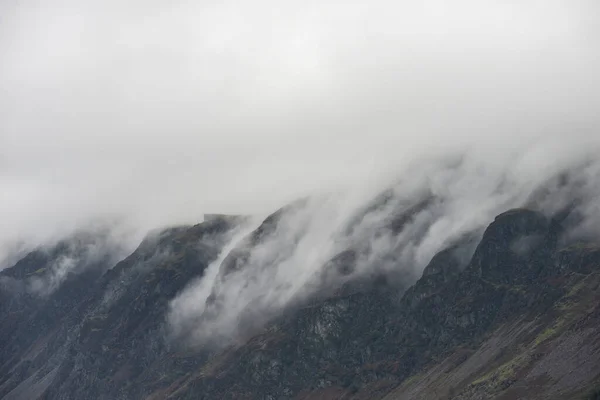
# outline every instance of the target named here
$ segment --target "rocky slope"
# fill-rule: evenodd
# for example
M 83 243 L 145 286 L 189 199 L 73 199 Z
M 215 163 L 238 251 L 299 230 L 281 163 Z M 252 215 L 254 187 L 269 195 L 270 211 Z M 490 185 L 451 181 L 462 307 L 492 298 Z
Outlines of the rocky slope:
M 481 235 L 475 231 L 434 256 L 420 278 L 390 276 L 384 268 L 371 274 L 351 275 L 364 243 L 347 241 L 347 247 L 329 262 L 323 271 L 349 277 L 336 286 L 322 285 L 328 276 L 320 276 L 312 297 L 292 303 L 283 312 L 266 316 L 232 344 L 207 343 L 191 348 L 171 341 L 164 322 L 170 301 L 215 261 L 242 220 L 217 216 L 199 225 L 168 230 L 145 240 L 133 254 L 112 266 L 107 258 L 97 257 L 92 264 L 75 257 L 83 266 L 65 278 L 57 290 L 41 294 L 31 291 L 31 280 L 65 257 L 65 245 L 31 253 L 13 267 L 0 272 L 0 399 L 289 399 L 553 399 L 592 398 L 600 382 L 600 246 L 591 242 L 563 242 L 566 220 L 563 216 L 549 217 L 531 209 L 515 209 L 499 215 Z M 224 259 L 217 279 L 244 267 L 248 249 L 273 234 L 283 209 L 267 219 Z M 428 198 L 402 210 L 370 234 L 384 228 L 398 236 L 407 222 L 434 201 Z M 217 285 L 206 304 L 219 312 L 220 298 Z M 387 263 L 396 260 L 393 246 L 383 260 Z

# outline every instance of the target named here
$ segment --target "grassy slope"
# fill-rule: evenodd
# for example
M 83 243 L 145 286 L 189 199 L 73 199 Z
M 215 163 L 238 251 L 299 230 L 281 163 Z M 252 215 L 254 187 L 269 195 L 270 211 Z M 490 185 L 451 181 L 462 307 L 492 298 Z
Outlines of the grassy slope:
M 461 348 L 405 381 L 401 386 L 386 396 L 384 400 L 417 399 L 556 399 L 587 399 L 600 382 L 600 320 L 600 271 L 587 274 L 571 273 L 564 284 L 569 290 L 552 308 L 551 312 L 541 315 L 529 314 L 504 324 L 497 329 L 477 348 Z

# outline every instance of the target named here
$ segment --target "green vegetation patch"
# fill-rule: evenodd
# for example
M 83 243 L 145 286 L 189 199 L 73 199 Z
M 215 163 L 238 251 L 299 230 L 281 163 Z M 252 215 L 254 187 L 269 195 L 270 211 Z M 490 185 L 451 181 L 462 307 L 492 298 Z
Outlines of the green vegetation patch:
M 403 383 L 403 385 L 408 386 L 414 383 L 419 379 L 421 378 L 421 375 L 419 374 L 415 374 L 406 379 Z
M 600 250 L 600 244 L 592 242 L 579 242 L 570 245 L 559 250 L 559 252 L 585 251 L 595 251 Z
M 534 339 L 535 346 L 537 346 L 549 339 L 557 335 L 559 331 L 560 325 L 555 325 L 546 329 L 539 335 Z
M 45 267 L 44 267 L 37 269 L 37 270 L 30 273 L 25 276 L 28 276 L 39 275 L 45 272 L 48 269 Z
M 514 380 L 519 370 L 528 364 L 530 360 L 530 356 L 527 354 L 522 354 L 507 362 L 480 378 L 472 382 L 471 385 L 474 386 L 486 385 L 492 391 L 506 387 L 513 380 Z

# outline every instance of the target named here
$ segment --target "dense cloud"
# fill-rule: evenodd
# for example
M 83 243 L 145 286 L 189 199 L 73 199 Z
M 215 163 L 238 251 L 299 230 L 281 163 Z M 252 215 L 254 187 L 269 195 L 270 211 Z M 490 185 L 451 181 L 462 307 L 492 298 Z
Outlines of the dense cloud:
M 494 162 L 511 162 L 508 154 L 516 148 L 554 145 L 562 152 L 560 137 L 570 144 L 596 135 L 599 100 L 597 18 L 599 5 L 592 1 L 481 2 L 464 0 L 450 4 L 440 1 L 401 3 L 389 1 L 359 2 L 182 2 L 99 2 L 62 0 L 51 4 L 33 0 L 1 3 L 0 44 L 0 182 L 4 196 L 0 209 L 4 229 L 0 241 L 37 236 L 41 240 L 97 218 L 126 216 L 142 228 L 200 219 L 203 212 L 268 212 L 301 194 L 372 180 L 401 168 L 409 158 L 464 147 L 497 153 Z
M 591 0 L 514 2 L 462 0 L 450 3 L 439 0 L 412 2 L 374 1 L 202 2 L 83 1 L 61 0 L 50 3 L 32 0 L 0 4 L 0 220 L 0 269 L 33 245 L 52 242 L 74 231 L 114 221 L 122 246 L 133 248 L 150 228 L 200 221 L 203 213 L 221 212 L 265 215 L 297 198 L 317 194 L 299 216 L 250 260 L 254 265 L 275 264 L 277 282 L 265 281 L 242 290 L 234 279 L 221 282 L 223 293 L 237 293 L 235 299 L 223 296 L 231 310 L 240 310 L 267 287 L 286 287 L 260 298 L 265 304 L 286 305 L 340 247 L 339 233 L 378 192 L 393 187 L 395 202 L 407 201 L 420 192 L 437 197 L 400 236 L 382 236 L 372 242 L 361 265 L 371 265 L 370 258 L 395 248 L 406 267 L 417 274 L 436 251 L 470 231 L 481 229 L 496 213 L 531 200 L 549 210 L 560 208 L 560 195 L 544 202 L 544 191 L 553 185 L 567 198 L 575 186 L 581 194 L 583 219 L 572 235 L 586 236 L 594 231 L 598 205 L 587 200 L 597 195 L 600 93 L 600 5 Z M 218 266 L 212 266 L 198 293 L 185 293 L 195 304 L 180 299 L 181 315 L 201 315 L 197 303 L 218 278 Z M 286 233 L 298 238 L 297 246 L 281 260 L 269 259 Z M 344 240 L 372 240 L 368 218 L 363 227 Z M 579 171 L 569 185 L 558 186 L 556 176 L 569 168 Z M 387 217 L 386 211 L 369 217 L 374 226 Z
M 169 323 L 176 338 L 184 334 L 193 343 L 204 343 L 210 340 L 235 340 L 249 330 L 260 326 L 284 309 L 299 304 L 324 289 L 329 293 L 356 279 L 364 281 L 375 275 L 386 277 L 400 294 L 420 277 L 423 269 L 437 252 L 463 242 L 460 262 L 466 265 L 484 229 L 502 212 L 516 207 L 531 207 L 553 217 L 569 209 L 573 220 L 566 223 L 567 233 L 561 240 L 598 240 L 600 236 L 600 214 L 597 209 L 597 200 L 600 196 L 600 162 L 589 152 L 572 153 L 567 151 L 553 157 L 551 145 L 543 155 L 541 148 L 526 149 L 513 155 L 510 163 L 496 164 L 472 154 L 418 161 L 406 169 L 403 176 L 379 196 L 360 189 L 310 198 L 283 209 L 280 217 L 263 223 L 260 236 L 248 236 L 247 231 L 257 226 L 251 226 L 234 238 L 203 278 L 191 285 L 172 302 Z M 525 254 L 535 243 L 536 237 L 522 237 L 511 246 L 517 254 Z M 531 163 L 532 157 L 550 160 L 547 164 Z

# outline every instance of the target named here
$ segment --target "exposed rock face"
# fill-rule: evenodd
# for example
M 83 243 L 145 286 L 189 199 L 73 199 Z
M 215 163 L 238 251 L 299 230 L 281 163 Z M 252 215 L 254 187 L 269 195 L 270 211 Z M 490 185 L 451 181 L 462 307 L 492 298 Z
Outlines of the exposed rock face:
M 48 398 L 125 398 L 131 395 L 129 385 L 131 377 L 138 377 L 167 351 L 163 330 L 164 317 L 168 303 L 191 279 L 202 274 L 207 265 L 216 258 L 228 233 L 235 225 L 235 220 L 216 219 L 201 225 L 169 229 L 144 241 L 134 253 L 110 269 L 93 266 L 85 269 L 85 273 L 71 274 L 58 290 L 46 297 L 41 298 L 23 288 L 16 295 L 13 290 L 20 283 L 19 276 L 27 276 L 36 264 L 42 268 L 62 253 L 61 245 L 47 253 L 33 252 L 14 267 L 0 273 L 5 284 L 2 291 L 2 324 L 0 330 L 3 339 L 2 344 L 0 395 L 10 399 L 31 399 L 42 393 Z M 144 392 L 141 386 L 135 389 Z
M 174 228 L 143 242 L 135 252 L 112 268 L 101 263 L 68 277 L 58 289 L 42 299 L 22 288 L 28 276 L 60 257 L 61 249 L 28 255 L 13 267 L 0 273 L 3 284 L 0 293 L 0 397 L 8 399 L 314 399 L 520 399 L 571 399 L 591 393 L 600 381 L 600 248 L 592 243 L 561 244 L 563 218 L 551 218 L 529 209 L 514 209 L 498 216 L 481 236 L 469 236 L 435 255 L 414 286 L 409 279 L 404 286 L 382 273 L 349 280 L 333 290 L 315 291 L 315 297 L 292 307 L 242 341 L 226 348 L 206 347 L 191 350 L 173 347 L 165 337 L 165 315 L 170 300 L 217 258 L 238 219 L 212 218 L 197 226 Z M 273 215 L 226 257 L 220 275 L 243 267 L 247 250 L 275 232 L 283 210 Z M 349 242 L 351 246 L 334 257 L 324 268 L 325 272 L 351 276 L 361 245 Z M 385 229 L 396 232 L 434 199 L 427 199 L 393 218 Z

